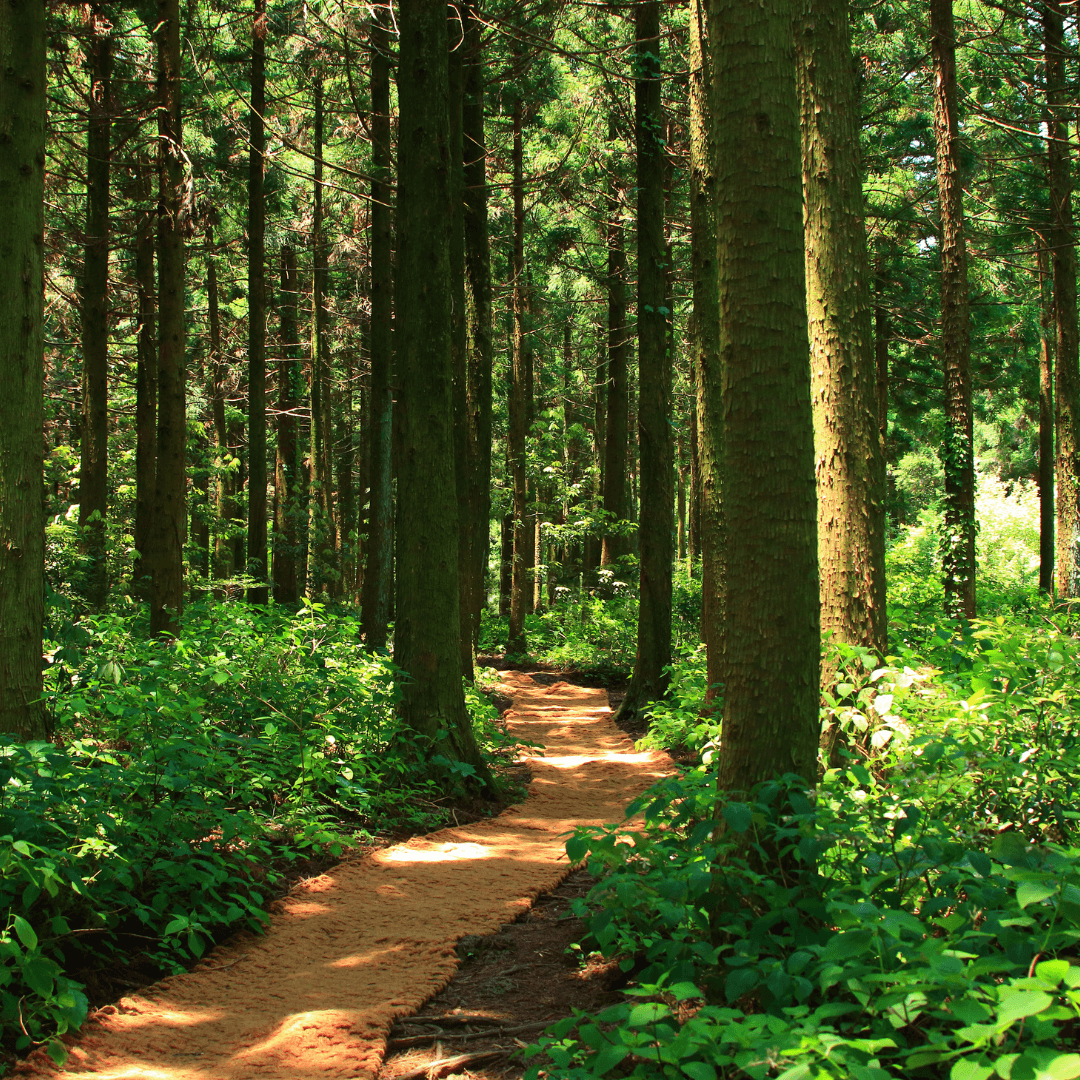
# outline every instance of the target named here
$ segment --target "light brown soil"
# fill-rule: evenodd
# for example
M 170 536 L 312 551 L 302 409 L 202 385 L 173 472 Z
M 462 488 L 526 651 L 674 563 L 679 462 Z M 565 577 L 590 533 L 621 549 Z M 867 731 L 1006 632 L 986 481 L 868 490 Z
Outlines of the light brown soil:
M 441 831 L 342 865 L 304 884 L 279 904 L 266 935 L 240 938 L 219 949 L 195 969 L 96 1012 L 72 1045 L 67 1075 L 110 1080 L 318 1080 L 349 1077 L 373 1080 L 379 1071 L 392 1022 L 413 1013 L 448 984 L 460 962 L 455 946 L 466 935 L 487 935 L 528 910 L 534 898 L 558 884 L 570 871 L 562 844 L 573 827 L 620 820 L 624 805 L 672 767 L 667 755 L 635 752 L 629 739 L 614 726 L 604 691 L 565 684 L 540 685 L 524 673 L 506 672 L 502 682 L 516 704 L 508 718 L 513 734 L 546 747 L 545 756 L 528 760 L 534 778 L 526 801 L 489 821 Z M 56 1068 L 39 1052 L 15 1071 L 19 1076 L 55 1076 Z

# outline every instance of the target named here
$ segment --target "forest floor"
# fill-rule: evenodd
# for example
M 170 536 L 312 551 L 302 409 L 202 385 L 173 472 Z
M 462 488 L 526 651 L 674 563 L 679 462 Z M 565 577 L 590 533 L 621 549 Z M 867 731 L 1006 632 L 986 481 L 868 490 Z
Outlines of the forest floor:
M 526 800 L 493 819 L 442 831 L 348 860 L 300 884 L 276 906 L 265 935 L 241 935 L 217 949 L 195 968 L 96 1011 L 72 1043 L 66 1075 L 106 1080 L 310 1080 L 464 1076 L 492 1078 L 521 1076 L 521 1067 L 508 1056 L 574 1007 L 591 1009 L 606 1002 L 618 973 L 605 964 L 581 963 L 571 946 L 581 931 L 567 915 L 570 899 L 589 887 L 582 871 L 570 876 L 563 845 L 572 828 L 618 820 L 627 802 L 673 768 L 666 754 L 636 752 L 629 737 L 614 726 L 605 690 L 571 685 L 553 674 L 507 671 L 501 685 L 514 703 L 506 718 L 511 733 L 546 750 L 526 759 L 533 777 Z M 39 1051 L 15 1070 L 19 1076 L 54 1076 L 58 1070 Z

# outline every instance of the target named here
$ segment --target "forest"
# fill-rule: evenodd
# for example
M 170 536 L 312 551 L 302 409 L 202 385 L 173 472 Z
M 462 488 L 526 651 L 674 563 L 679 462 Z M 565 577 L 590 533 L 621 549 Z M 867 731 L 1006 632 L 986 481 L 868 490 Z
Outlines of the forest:
M 353 852 L 496 816 L 526 796 L 519 756 L 537 747 L 504 719 L 500 671 L 541 671 L 614 692 L 619 728 L 679 767 L 628 804 L 625 820 L 578 828 L 559 844 L 591 874 L 577 950 L 621 968 L 621 1002 L 595 1015 L 577 1010 L 523 1043 L 518 1078 L 1061 1080 L 1080 1077 L 1080 804 L 1080 349 L 1073 187 L 1080 159 L 1078 11 L 1064 0 L 396 0 L 0 0 L 0 908 L 0 1068 L 41 1050 L 60 1066 L 92 1010 L 197 962 L 242 929 L 259 935 L 290 885 Z

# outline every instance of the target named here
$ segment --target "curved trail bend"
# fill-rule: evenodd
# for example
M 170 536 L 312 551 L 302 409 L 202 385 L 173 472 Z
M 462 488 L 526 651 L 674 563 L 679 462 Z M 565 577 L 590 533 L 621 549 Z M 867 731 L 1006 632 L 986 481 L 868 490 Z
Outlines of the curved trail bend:
M 527 799 L 494 819 L 431 834 L 337 867 L 297 888 L 278 907 L 265 936 L 245 936 L 215 951 L 197 967 L 97 1012 L 73 1042 L 65 1076 L 102 1080 L 372 1080 L 378 1072 L 392 1020 L 415 1011 L 449 982 L 458 965 L 454 945 L 464 934 L 486 935 L 524 912 L 537 895 L 554 887 L 568 872 L 563 835 L 576 826 L 618 821 L 629 801 L 673 767 L 665 754 L 635 752 L 630 740 L 613 723 L 605 691 L 561 683 L 540 687 L 526 674 L 506 672 L 502 683 L 515 702 L 508 719 L 513 734 L 546 747 L 544 756 L 529 759 L 533 779 Z M 59 1072 L 40 1051 L 16 1069 L 18 1077 L 54 1076 Z

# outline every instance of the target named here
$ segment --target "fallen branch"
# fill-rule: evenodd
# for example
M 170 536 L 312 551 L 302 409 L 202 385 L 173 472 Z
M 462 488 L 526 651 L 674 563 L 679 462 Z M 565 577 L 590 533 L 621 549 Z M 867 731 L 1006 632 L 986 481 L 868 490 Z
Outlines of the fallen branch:
M 469 1054 L 462 1054 L 437 1060 L 415 1068 L 397 1076 L 394 1080 L 417 1080 L 424 1076 L 429 1080 L 437 1080 L 449 1072 L 473 1065 L 507 1056 L 511 1051 L 504 1049 L 498 1049 Z
M 453 1033 L 441 1032 L 402 1037 L 388 1040 L 387 1053 L 432 1043 L 437 1040 L 444 1039 L 465 1041 L 487 1037 L 514 1035 L 530 1031 L 543 1029 L 553 1022 L 549 1019 L 543 1021 L 511 1027 L 499 1026 L 490 1027 L 480 1031 Z

